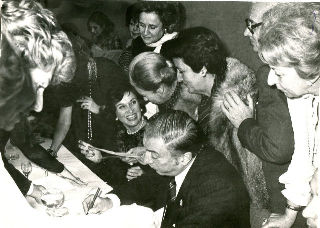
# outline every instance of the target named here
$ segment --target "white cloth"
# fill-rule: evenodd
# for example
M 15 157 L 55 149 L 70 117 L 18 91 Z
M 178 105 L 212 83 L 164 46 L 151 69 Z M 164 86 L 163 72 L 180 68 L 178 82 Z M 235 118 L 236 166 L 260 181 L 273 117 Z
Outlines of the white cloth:
M 172 32 L 174 33 L 167 33 L 163 35 L 161 39 L 154 43 L 148 44 L 146 45 L 150 47 L 155 47 L 155 50 L 152 52 L 159 53 L 160 53 L 161 48 L 163 43 L 164 43 L 169 40 L 173 39 L 179 34 L 176 32 Z
M 59 227 L 60 228 L 78 227 L 76 228 L 100 227 L 102 223 L 104 227 L 115 227 L 119 228 L 121 227 L 125 228 L 129 227 L 146 228 L 154 227 L 154 219 L 153 211 L 148 208 L 135 205 L 123 206 L 112 209 L 100 215 L 76 216 L 69 215 L 59 218 L 49 216 L 43 211 L 36 210 L 30 207 L 25 198 L 19 190 L 10 175 L 4 167 L 2 159 L 0 159 L 0 223 L 0 227 L 11 228 L 16 228 L 20 227 L 27 228 L 36 228 L 40 227 L 53 228 Z
M 287 98 L 289 111 L 291 117 L 294 134 L 295 147 L 291 162 L 286 173 L 285 173 L 279 177 L 279 181 L 285 185 L 285 188 L 282 192 L 287 199 L 297 205 L 304 206 L 308 204 L 311 195 L 310 193 L 311 189 L 309 183 L 312 178 L 315 168 L 319 167 L 320 156 L 319 147 L 319 137 L 320 133 L 319 128 L 319 114 L 320 110 L 319 105 L 319 96 L 307 95 L 300 98 L 292 99 Z
M 195 159 L 196 158 L 193 158 L 188 165 L 181 173 L 176 176 L 175 175 L 176 189 L 176 195 L 178 195 L 179 191 L 184 180 L 187 174 L 193 163 Z

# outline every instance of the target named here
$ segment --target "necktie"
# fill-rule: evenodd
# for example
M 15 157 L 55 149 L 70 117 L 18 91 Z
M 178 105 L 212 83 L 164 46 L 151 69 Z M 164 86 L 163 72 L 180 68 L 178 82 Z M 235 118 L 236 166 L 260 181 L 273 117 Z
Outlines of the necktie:
M 165 207 L 164 208 L 162 219 L 162 222 L 161 227 L 165 227 L 164 224 L 164 219 L 167 215 L 168 217 L 167 212 L 169 206 L 170 208 L 170 204 L 171 204 L 175 201 L 176 197 L 176 183 L 174 178 L 170 181 L 169 185 L 167 199 L 167 203 Z
M 174 202 L 176 198 L 176 184 L 175 179 L 172 179 L 169 184 L 169 188 L 168 201 L 171 200 L 169 201 Z

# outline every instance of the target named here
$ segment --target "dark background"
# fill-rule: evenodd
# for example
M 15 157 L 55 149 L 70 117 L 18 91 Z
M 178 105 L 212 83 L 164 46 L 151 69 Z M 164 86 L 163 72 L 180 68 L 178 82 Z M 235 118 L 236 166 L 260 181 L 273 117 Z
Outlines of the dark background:
M 245 29 L 244 19 L 248 17 L 251 2 L 225 2 L 221 1 L 217 2 L 213 1 L 198 2 L 194 1 L 181 2 L 185 6 L 187 15 L 186 27 L 197 26 L 204 26 L 216 32 L 226 45 L 230 51 L 230 55 L 238 59 L 254 70 L 257 70 L 262 63 L 259 59 L 256 53 L 253 52 L 249 42 L 248 38 L 244 37 L 243 33 Z M 48 8 L 55 12 L 60 23 L 73 22 L 82 35 L 89 38 L 89 34 L 87 30 L 86 20 L 92 11 L 99 10 L 109 16 L 116 26 L 116 30 L 124 44 L 128 38 L 129 34 L 125 25 L 125 12 L 128 5 L 135 2 L 134 0 L 123 1 L 91 0 L 43 0 L 46 4 Z

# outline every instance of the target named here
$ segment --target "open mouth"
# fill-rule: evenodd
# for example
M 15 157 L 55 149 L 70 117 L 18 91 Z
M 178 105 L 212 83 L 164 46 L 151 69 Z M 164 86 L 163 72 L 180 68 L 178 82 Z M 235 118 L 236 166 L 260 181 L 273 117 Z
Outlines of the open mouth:
M 132 121 L 136 120 L 137 118 L 137 114 L 134 114 L 126 116 L 127 120 Z

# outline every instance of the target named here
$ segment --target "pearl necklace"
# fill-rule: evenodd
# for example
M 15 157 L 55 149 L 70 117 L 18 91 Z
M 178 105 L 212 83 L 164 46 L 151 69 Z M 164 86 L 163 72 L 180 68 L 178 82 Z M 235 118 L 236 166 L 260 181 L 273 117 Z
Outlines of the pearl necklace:
M 89 75 L 88 80 L 89 78 L 89 96 L 91 99 L 92 95 L 92 86 L 95 81 L 96 81 L 97 77 L 97 68 L 96 63 L 93 58 L 89 58 L 87 66 Z M 92 127 L 92 115 L 91 111 L 88 110 L 88 121 L 87 138 L 89 142 L 91 142 L 93 138 Z
M 136 134 L 136 133 L 142 129 L 145 125 L 145 120 L 143 117 L 142 120 L 139 125 L 138 129 L 134 131 L 132 131 L 128 129 L 127 130 L 127 134 L 130 135 Z

